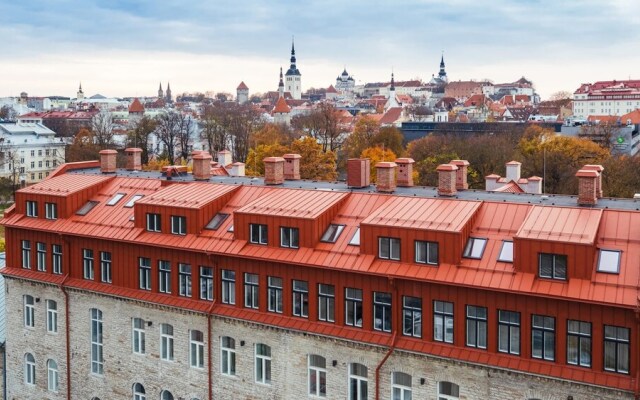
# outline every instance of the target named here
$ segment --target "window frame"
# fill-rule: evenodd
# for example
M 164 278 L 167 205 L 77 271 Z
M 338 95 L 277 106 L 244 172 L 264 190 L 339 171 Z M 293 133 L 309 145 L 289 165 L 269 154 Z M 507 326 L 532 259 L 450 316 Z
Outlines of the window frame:
M 548 253 L 540 252 L 538 255 L 538 277 L 548 279 L 563 281 L 568 281 L 568 256 L 563 254 Z M 552 256 L 551 274 L 547 276 L 542 274 L 542 264 L 543 256 Z M 556 270 L 557 258 L 563 258 L 565 262 L 565 268 L 563 277 L 556 274 Z
M 162 232 L 161 221 L 161 214 L 155 213 L 146 213 L 146 230 L 149 232 L 153 232 L 160 233 Z
M 522 321 L 520 312 L 508 310 L 503 310 L 499 309 L 498 312 L 498 351 L 500 353 L 515 355 L 521 355 L 521 329 Z M 501 350 L 501 343 L 502 333 L 501 326 L 505 327 L 507 331 L 507 350 Z M 513 350 L 512 336 L 517 333 L 517 351 Z M 501 318 L 503 312 L 509 314 L 505 314 L 508 320 L 503 321 Z M 516 316 L 517 316 L 517 322 L 512 322 L 510 318 Z
M 434 341 L 452 344 L 454 343 L 455 324 L 454 317 L 454 303 L 440 300 L 433 300 L 433 339 Z M 441 330 L 441 338 L 438 334 L 438 326 Z M 449 323 L 451 328 L 449 333 L 448 330 Z M 451 310 L 446 310 L 449 305 Z M 442 306 L 440 310 L 438 306 Z
M 392 314 L 392 293 L 374 291 L 373 296 L 373 330 L 390 333 L 392 330 L 393 321 Z M 378 327 L 378 313 L 381 313 L 381 321 Z M 388 297 L 388 302 L 380 296 Z
M 167 260 L 158 260 L 158 293 L 172 294 L 171 281 L 171 262 Z
M 57 393 L 59 389 L 59 378 L 58 365 L 56 361 L 52 359 L 48 359 L 46 364 L 47 366 L 47 387 L 48 391 L 52 392 Z
M 321 237 L 320 242 L 329 243 L 336 243 L 342 232 L 343 232 L 346 225 L 342 224 L 335 224 L 331 223 L 325 231 Z
M 235 288 L 236 280 L 236 272 L 233 270 L 221 269 L 221 303 L 226 304 L 235 305 L 236 292 Z
M 187 221 L 186 216 L 171 215 L 170 219 L 171 225 L 171 234 L 183 236 L 186 236 L 187 232 Z
M 572 365 L 589 368 L 592 367 L 593 347 L 592 328 L 592 323 L 587 321 L 573 320 L 567 319 L 567 333 L 566 346 L 567 352 L 566 356 L 567 364 Z M 576 344 L 575 352 L 576 354 L 576 362 L 572 362 L 572 357 L 570 357 L 571 346 L 570 343 L 575 340 Z M 583 347 L 587 347 L 588 351 L 588 363 L 583 360 L 583 353 L 584 355 Z M 578 330 L 572 330 L 571 325 L 573 323 L 577 323 Z M 588 326 L 588 333 L 583 332 L 582 328 Z
M 202 331 L 196 330 L 189 330 L 189 364 L 191 368 L 204 369 L 204 335 Z
M 252 309 L 259 309 L 259 274 L 248 273 L 244 272 L 244 307 Z
M 309 314 L 309 290 L 308 281 L 297 280 L 295 278 L 292 282 L 292 315 L 297 317 L 308 318 Z
M 391 237 L 387 237 L 379 236 L 378 239 L 378 258 L 393 261 L 401 261 L 401 243 L 400 238 Z M 383 252 L 386 248 L 388 255 L 384 256 Z M 397 255 L 394 255 L 394 248 L 397 248 Z
M 466 305 L 465 310 L 466 308 L 466 336 L 465 345 L 469 347 L 487 350 L 488 334 L 488 311 L 487 307 L 472 305 Z M 475 340 L 471 341 L 470 338 L 470 330 L 474 331 L 474 336 Z M 484 310 L 484 317 L 478 315 L 479 310 Z M 484 345 L 480 344 L 480 338 L 484 337 Z M 481 332 L 484 332 L 484 336 L 480 335 Z M 475 311 L 472 314 L 471 311 Z
M 112 259 L 111 252 L 100 251 L 101 282 L 106 283 L 112 283 Z
M 412 376 L 406 373 L 398 371 L 393 371 L 391 374 L 391 399 L 410 400 L 412 399 Z M 409 386 L 402 383 L 398 383 L 397 380 L 398 377 L 408 378 L 409 382 Z
M 63 253 L 63 249 L 62 245 L 58 244 L 52 244 L 52 265 L 53 273 L 56 274 L 62 274 L 62 267 L 63 257 L 62 259 Z
M 513 263 L 514 255 L 514 245 L 513 240 L 502 240 L 502 245 L 500 251 L 498 255 L 497 261 L 501 262 L 512 263 Z M 506 247 L 508 242 L 509 243 L 511 247 L 511 259 L 505 258 L 503 258 L 503 253 L 505 250 L 505 245 Z
M 102 311 L 96 308 L 90 308 L 91 325 L 91 332 L 90 336 L 91 348 L 90 354 L 91 366 L 90 370 L 92 374 L 103 376 L 104 374 L 103 331 L 103 315 Z
M 192 297 L 192 268 L 190 264 L 184 263 L 178 263 L 179 291 L 179 296 L 186 297 Z
M 344 302 L 345 312 L 344 310 L 345 318 L 345 325 L 354 327 L 363 328 L 363 310 L 364 312 L 363 301 L 364 293 L 362 289 L 347 287 L 346 286 L 344 291 L 345 295 Z
M 415 263 L 428 265 L 439 266 L 439 242 L 435 241 L 414 240 L 414 259 Z M 424 245 L 424 249 L 423 251 L 425 256 L 423 261 L 419 259 L 419 254 L 420 252 L 419 247 Z M 433 249 L 431 247 L 435 244 L 435 262 L 432 258 Z
M 355 246 L 360 246 L 361 241 L 360 240 L 360 228 L 359 225 L 356 229 L 356 230 L 353 235 L 349 241 L 348 245 Z
M 46 329 L 47 333 L 56 334 L 58 333 L 58 311 L 57 302 L 48 298 L 45 302 L 46 312 Z
M 418 338 L 422 338 L 422 317 L 423 311 L 422 302 L 422 298 L 410 296 L 403 296 L 403 302 L 402 306 L 403 314 L 403 336 L 406 336 Z M 414 305 L 408 305 L 407 300 L 413 302 L 417 300 L 418 307 Z M 407 323 L 410 318 L 411 323 L 409 326 Z M 418 327 L 419 332 L 416 333 L 416 326 Z
M 35 299 L 33 296 L 26 294 L 28 295 L 23 295 L 23 317 L 24 327 L 26 328 L 35 329 Z
M 598 256 L 596 271 L 598 272 L 612 274 L 620 274 L 621 256 L 622 250 L 605 249 L 599 249 Z M 617 262 L 615 270 L 603 269 L 601 264 L 602 262 L 602 257 L 604 252 L 609 253 L 617 253 Z
M 132 318 L 132 353 L 140 355 L 146 355 L 146 338 L 145 327 L 146 323 L 144 319 L 137 317 Z
M 114 194 L 105 204 L 105 206 L 114 206 L 118 203 L 125 197 L 127 196 L 127 193 L 117 192 L 119 193 Z
M 150 291 L 152 288 L 151 265 L 151 258 L 143 257 L 138 257 L 139 263 L 138 261 L 139 277 L 139 289 Z
M 163 361 L 174 361 L 174 329 L 172 325 L 167 323 L 160 323 L 160 359 Z
M 21 248 L 22 264 L 22 268 L 29 269 L 31 269 L 31 241 L 27 240 L 21 240 Z
M 288 227 L 280 226 L 280 247 L 284 248 L 299 249 L 299 228 L 293 227 Z
M 467 242 L 463 251 L 463 258 L 476 259 L 482 259 L 486 246 L 488 242 L 488 238 L 480 237 L 472 237 L 470 236 Z M 483 243 L 479 251 L 480 255 L 474 255 L 475 245 L 476 240 Z
M 90 280 L 95 280 L 94 259 L 94 254 L 92 249 L 82 248 L 83 272 L 83 279 Z
M 36 242 L 36 268 L 37 270 L 42 272 L 46 272 L 47 268 L 46 269 L 47 247 L 46 243 L 42 242 Z
M 249 242 L 253 244 L 268 245 L 268 226 L 265 224 L 258 224 L 250 223 L 249 230 Z M 254 238 L 254 229 L 257 236 L 257 242 Z
M 282 314 L 283 312 L 283 279 L 280 277 L 268 276 L 267 280 L 268 285 L 267 296 L 268 300 L 268 304 L 267 311 Z
M 349 363 L 348 368 L 348 400 L 368 400 L 368 369 L 365 365 L 358 363 Z M 358 367 L 363 367 L 366 375 L 359 375 L 355 368 L 360 368 Z M 355 386 L 356 391 L 355 393 L 352 391 Z
M 531 317 L 531 358 L 549 361 L 555 361 L 556 349 L 556 318 L 551 316 L 532 314 Z M 536 350 L 536 336 L 540 336 L 541 340 L 541 348 Z M 551 345 L 551 353 L 549 356 L 549 350 L 547 342 L 548 336 L 552 342 Z M 542 325 L 540 325 L 535 319 L 542 319 Z M 547 324 L 550 320 L 552 326 L 548 328 Z M 541 355 L 535 355 L 539 351 Z
M 335 323 L 335 286 L 330 284 L 318 283 L 318 320 L 326 322 Z M 331 294 L 323 289 L 330 289 Z M 323 313 L 323 304 L 325 308 Z
M 199 277 L 200 289 L 200 299 L 202 300 L 213 301 L 214 297 L 214 268 L 206 266 L 200 266 L 200 273 Z M 208 271 L 206 275 L 204 271 Z
M 220 227 L 226 220 L 230 215 L 229 213 L 225 213 L 217 212 L 207 224 L 204 229 L 208 230 L 212 230 L 214 231 L 220 228 Z
M 36 363 L 35 358 L 32 353 L 26 353 L 24 357 L 24 384 L 31 386 L 36 386 Z
M 271 347 L 265 344 L 261 343 L 256 343 L 254 347 L 255 361 L 254 366 L 255 372 L 254 376 L 255 378 L 255 382 L 260 384 L 267 385 L 271 385 L 271 364 L 272 360 L 271 355 Z M 264 349 L 267 354 L 263 354 L 259 352 L 259 349 Z
M 603 335 L 603 370 L 605 371 L 628 375 L 630 374 L 631 360 L 631 354 L 630 350 L 631 344 L 630 338 L 631 333 L 631 329 L 624 327 L 604 324 Z M 608 348 L 607 343 L 611 343 L 614 347 L 614 358 L 615 368 L 607 368 L 607 358 Z M 626 368 L 621 368 L 620 360 L 621 346 L 626 347 L 626 359 L 627 363 Z M 607 337 L 607 328 L 614 328 L 616 337 Z M 626 339 L 620 337 L 620 333 L 626 331 Z
M 235 339 L 229 336 L 223 336 L 220 338 L 221 360 L 221 365 L 220 367 L 222 375 L 232 377 L 236 376 L 236 343 Z
M 38 217 L 38 201 L 26 200 L 26 215 L 27 217 L 36 218 Z
M 58 203 L 45 202 L 45 219 L 52 220 L 58 220 L 57 204 Z
M 327 373 L 326 364 L 326 358 L 316 354 L 307 354 L 308 378 L 307 380 L 308 386 L 307 394 L 312 397 L 326 397 L 327 393 L 327 382 L 326 377 Z M 321 364 L 324 363 L 324 366 L 316 364 Z

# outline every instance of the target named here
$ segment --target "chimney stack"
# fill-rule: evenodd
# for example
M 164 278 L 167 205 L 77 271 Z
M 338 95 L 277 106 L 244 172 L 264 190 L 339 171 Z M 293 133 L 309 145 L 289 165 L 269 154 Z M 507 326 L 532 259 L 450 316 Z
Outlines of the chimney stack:
M 228 171 L 230 176 L 239 177 L 244 177 L 245 175 L 245 164 L 240 162 L 235 162 Z
M 596 194 L 597 198 L 602 198 L 603 196 L 602 181 L 602 174 L 605 168 L 601 165 L 586 165 L 581 169 L 586 170 L 593 170 L 598 172 L 598 178 L 596 181 Z
M 458 169 L 457 165 L 449 164 L 442 164 L 437 167 L 438 175 L 438 195 L 443 196 L 455 196 L 457 192 L 456 187 L 456 177 Z
M 375 167 L 376 167 L 376 173 L 377 177 L 376 184 L 376 190 L 379 192 L 385 192 L 390 193 L 396 190 L 396 180 L 395 175 L 397 164 L 394 162 L 378 162 Z
M 400 158 L 395 160 L 398 167 L 397 182 L 397 186 L 404 187 L 411 187 L 414 185 L 413 178 L 413 164 L 416 162 L 411 158 Z
M 500 176 L 496 174 L 492 174 L 485 177 L 485 190 L 488 191 L 493 191 L 499 187 L 501 185 L 498 185 L 498 181 L 500 178 Z
M 300 162 L 301 156 L 298 154 L 286 154 L 282 157 L 285 159 L 284 170 L 284 180 L 300 180 Z
M 593 206 L 597 204 L 597 182 L 599 178 L 599 171 L 582 169 L 576 173 L 576 178 L 577 176 L 579 181 L 578 196 L 578 205 L 583 206 Z
M 364 159 L 348 159 L 347 166 L 347 186 L 354 188 L 362 188 L 366 187 L 370 185 L 370 159 L 366 158 Z
M 211 170 L 210 163 L 213 157 L 207 152 L 202 152 L 193 155 L 192 158 L 193 168 L 192 173 L 194 180 L 209 180 L 211 176 Z
M 125 148 L 126 162 L 126 169 L 130 171 L 139 171 L 142 169 L 141 158 L 142 149 L 138 148 Z
M 264 183 L 267 185 L 278 185 L 284 183 L 284 166 L 285 162 L 284 158 L 280 157 L 268 157 L 263 160 L 264 161 L 265 173 Z
M 456 172 L 456 190 L 468 190 L 467 174 L 468 176 L 468 166 L 471 164 L 466 160 L 451 160 L 449 164 L 455 165 L 459 168 Z
M 227 150 L 222 150 L 217 153 L 217 160 L 220 165 L 220 166 L 225 167 L 228 165 L 232 164 L 232 157 L 231 153 Z
M 100 157 L 100 168 L 102 173 L 116 173 L 116 166 L 117 150 L 107 149 L 99 151 Z
M 513 181 L 517 183 L 519 180 L 521 176 L 521 163 L 516 161 L 511 161 L 507 163 L 506 164 L 506 177 L 507 181 Z
M 533 177 L 528 178 L 525 190 L 526 193 L 537 194 L 542 194 L 542 178 L 535 176 L 531 176 Z

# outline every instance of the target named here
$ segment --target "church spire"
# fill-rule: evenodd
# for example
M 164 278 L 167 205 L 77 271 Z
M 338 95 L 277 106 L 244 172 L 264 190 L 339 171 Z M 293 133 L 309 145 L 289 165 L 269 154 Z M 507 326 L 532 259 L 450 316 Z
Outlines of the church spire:
M 437 77 L 444 81 L 447 81 L 447 75 L 445 69 L 445 65 L 444 60 L 443 53 L 442 53 L 440 65 L 440 69 Z
M 164 94 L 161 83 L 160 81 L 158 92 L 158 98 L 163 98 L 164 96 Z
M 392 72 L 391 76 L 391 80 L 390 91 L 395 91 L 395 90 L 394 73 Z
M 296 58 L 295 53 L 294 40 L 292 36 L 292 41 L 291 56 L 290 60 L 291 64 L 290 69 L 295 70 L 296 68 Z
M 279 82 L 278 89 L 279 97 L 284 97 L 284 85 L 282 67 L 280 67 L 280 68 Z

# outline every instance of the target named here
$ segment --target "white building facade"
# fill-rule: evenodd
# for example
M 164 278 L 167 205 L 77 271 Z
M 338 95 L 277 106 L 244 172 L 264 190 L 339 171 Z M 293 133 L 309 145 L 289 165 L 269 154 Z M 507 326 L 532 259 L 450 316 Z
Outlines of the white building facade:
M 589 115 L 596 116 L 621 116 L 640 108 L 640 80 L 614 81 L 599 81 L 592 84 L 589 83 L 583 84 L 574 92 L 573 99 L 573 117 L 586 119 Z

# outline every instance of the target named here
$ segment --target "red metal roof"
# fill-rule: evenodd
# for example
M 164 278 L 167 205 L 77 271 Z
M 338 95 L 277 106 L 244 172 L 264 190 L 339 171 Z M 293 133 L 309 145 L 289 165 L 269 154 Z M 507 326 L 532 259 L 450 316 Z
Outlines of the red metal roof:
M 152 194 L 138 201 L 139 204 L 162 206 L 183 208 L 198 209 L 226 194 L 237 189 L 236 186 L 196 182 L 187 184 L 175 184 L 167 186 Z
M 348 193 L 340 192 L 312 191 L 296 189 L 279 189 L 260 198 L 250 203 L 238 210 L 238 212 L 246 213 L 288 217 L 313 219 L 325 212 L 328 209 L 334 206 L 349 195 Z
M 114 175 L 71 175 L 65 174 L 44 180 L 38 183 L 23 189 L 19 192 L 23 193 L 42 194 L 54 196 L 65 196 L 90 188 L 99 183 L 114 179 Z
M 594 244 L 603 211 L 599 209 L 569 208 L 538 206 L 534 206 L 516 236 L 520 238 L 570 243 L 589 244 Z

